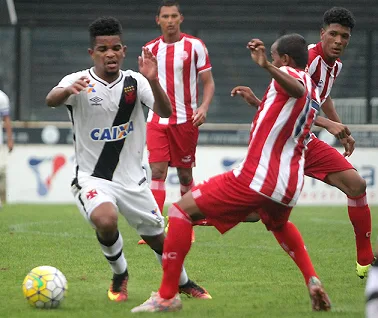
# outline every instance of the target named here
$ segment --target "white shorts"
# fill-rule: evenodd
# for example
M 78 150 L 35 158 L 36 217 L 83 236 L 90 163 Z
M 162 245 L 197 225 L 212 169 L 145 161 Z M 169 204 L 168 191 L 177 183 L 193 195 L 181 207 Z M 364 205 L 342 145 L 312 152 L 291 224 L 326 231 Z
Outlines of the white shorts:
M 164 219 L 160 211 L 147 182 L 140 185 L 136 184 L 129 188 L 126 188 L 118 183 L 95 177 L 89 176 L 84 177 L 80 177 L 78 181 L 78 185 L 73 185 L 71 189 L 78 207 L 83 216 L 93 225 L 90 219 L 90 216 L 94 209 L 104 202 L 111 202 L 125 218 L 130 225 L 137 230 L 139 235 L 153 236 L 160 235 L 164 230 Z

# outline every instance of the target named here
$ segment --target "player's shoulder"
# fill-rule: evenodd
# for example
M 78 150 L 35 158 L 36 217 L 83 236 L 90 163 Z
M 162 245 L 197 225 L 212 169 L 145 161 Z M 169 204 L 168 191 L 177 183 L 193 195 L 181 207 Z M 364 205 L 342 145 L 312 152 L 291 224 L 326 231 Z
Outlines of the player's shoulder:
M 76 80 L 83 76 L 89 76 L 90 74 L 90 69 L 84 69 L 86 70 L 82 70 L 71 73 L 66 75 L 65 77 L 68 78 L 72 78 L 70 79 Z
M 321 58 L 322 54 L 321 42 L 320 44 L 320 42 L 316 44 L 309 44 L 308 47 L 308 64 L 309 64 L 318 57 Z
M 158 36 L 160 37 L 155 38 L 152 40 L 144 44 L 144 47 L 150 46 L 156 43 L 157 42 L 159 42 L 162 38 L 162 36 Z
M 134 78 L 137 82 L 139 84 L 143 83 L 144 84 L 147 80 L 141 73 L 133 70 L 127 69 L 129 70 L 122 70 L 124 77 L 130 77 Z
M 3 105 L 8 105 L 9 103 L 9 98 L 4 92 L 0 90 L 0 103 Z
M 201 39 L 192 35 L 186 33 L 182 33 L 183 38 L 184 38 L 189 41 L 196 44 L 196 43 L 199 44 L 204 45 L 204 41 Z

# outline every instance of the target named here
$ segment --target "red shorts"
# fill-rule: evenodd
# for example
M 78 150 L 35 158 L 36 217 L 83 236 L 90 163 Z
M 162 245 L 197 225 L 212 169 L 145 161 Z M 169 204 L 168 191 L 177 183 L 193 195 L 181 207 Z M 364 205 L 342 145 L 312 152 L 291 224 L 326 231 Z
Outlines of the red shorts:
M 147 123 L 147 140 L 148 159 L 150 163 L 157 162 L 168 162 L 171 167 L 186 168 L 191 168 L 195 166 L 195 155 L 199 132 L 198 127 L 194 127 L 192 122 L 189 121 L 185 123 L 177 125 L 164 125 L 157 123 L 153 123 L 151 122 Z
M 194 199 L 198 207 L 209 222 L 214 225 L 220 233 L 224 233 L 245 220 L 248 215 L 253 211 L 258 212 L 261 219 L 268 230 L 274 230 L 282 226 L 288 221 L 292 208 L 278 203 L 256 192 L 249 187 L 249 182 L 244 182 L 234 176 L 233 172 L 230 171 L 211 178 L 208 180 L 193 187 L 191 191 Z
M 339 172 L 351 169 L 355 169 L 346 159 L 342 154 L 334 148 L 326 143 L 322 141 L 317 138 L 313 138 L 307 145 L 307 149 L 305 153 L 305 162 L 304 171 L 305 175 L 319 180 L 324 181 L 327 175 L 331 173 Z

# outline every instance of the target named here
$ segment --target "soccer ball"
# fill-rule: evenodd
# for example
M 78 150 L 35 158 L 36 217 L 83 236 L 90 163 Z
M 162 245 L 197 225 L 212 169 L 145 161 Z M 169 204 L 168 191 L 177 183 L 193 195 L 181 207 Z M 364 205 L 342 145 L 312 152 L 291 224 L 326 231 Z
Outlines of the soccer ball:
M 64 298 L 67 290 L 67 281 L 64 275 L 57 268 L 50 266 L 40 266 L 31 270 L 24 279 L 22 287 L 24 295 L 28 302 L 33 306 L 39 308 L 57 308 Z

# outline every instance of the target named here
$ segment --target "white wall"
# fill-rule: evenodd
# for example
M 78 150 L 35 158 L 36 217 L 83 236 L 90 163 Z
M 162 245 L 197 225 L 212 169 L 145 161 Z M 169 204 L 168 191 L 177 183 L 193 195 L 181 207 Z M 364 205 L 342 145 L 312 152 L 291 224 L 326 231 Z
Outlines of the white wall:
M 7 203 L 73 203 L 70 188 L 73 172 L 73 147 L 68 145 L 55 146 L 39 145 L 28 146 L 18 145 L 8 158 L 7 175 Z M 228 170 L 238 164 L 246 152 L 246 147 L 223 147 L 199 146 L 197 150 L 197 166 L 194 170 L 194 177 L 196 182 L 202 181 L 212 176 Z M 368 187 L 367 191 L 369 204 L 378 204 L 378 149 L 358 148 L 349 160 L 359 171 L 362 176 L 366 179 Z M 304 188 L 299 203 L 303 205 L 346 205 L 346 197 L 342 192 L 321 182 L 306 177 Z M 173 202 L 178 199 L 180 194 L 178 180 L 174 169 L 170 169 L 166 183 L 167 191 L 167 203 Z

